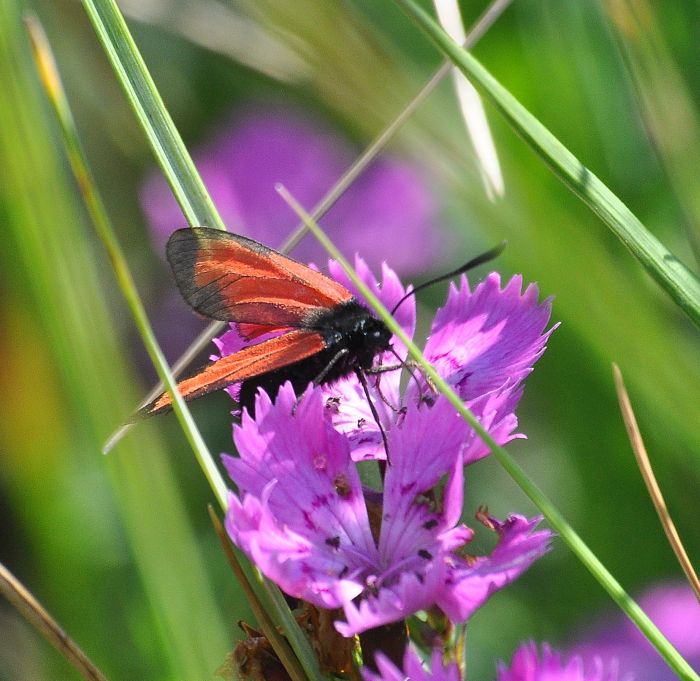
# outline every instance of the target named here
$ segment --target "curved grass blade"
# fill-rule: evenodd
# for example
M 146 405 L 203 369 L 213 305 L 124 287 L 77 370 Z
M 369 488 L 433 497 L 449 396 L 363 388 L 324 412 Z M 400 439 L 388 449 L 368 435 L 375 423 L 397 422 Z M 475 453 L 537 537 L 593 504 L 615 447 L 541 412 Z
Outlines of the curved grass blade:
M 28 589 L 6 568 L 4 564 L 0 563 L 0 591 L 26 621 L 34 627 L 83 677 L 89 681 L 108 681 L 103 674 L 68 634 L 45 609 Z
M 700 603 L 700 581 L 680 538 L 667 506 L 653 470 L 631 403 L 622 374 L 617 364 L 613 363 L 612 367 L 615 386 L 622 416 L 636 461 L 650 497 L 659 517 L 660 522 L 673 551 L 696 597 Z
M 465 127 L 473 148 L 482 182 L 488 199 L 492 201 L 505 196 L 505 186 L 498 156 L 482 100 L 470 81 L 457 71 L 453 70 L 453 83 L 456 97 Z M 466 41 L 461 13 L 457 0 L 433 0 L 433 4 L 441 24 L 454 40 L 464 46 Z
M 147 138 L 159 164 L 187 221 L 190 226 L 207 226 L 225 230 L 224 225 L 164 104 L 118 8 L 114 0 L 83 0 L 83 4 L 107 56 Z
M 84 0 L 84 4 L 110 60 L 148 137 L 190 225 L 208 225 L 224 229 L 223 225 L 169 116 L 116 4 L 111 0 Z M 315 658 L 309 644 L 294 619 L 279 590 L 267 580 L 261 577 L 262 583 L 271 599 L 283 605 L 274 608 L 276 622 L 281 626 L 310 679 L 322 678 L 310 671 L 316 668 Z M 103 235 L 124 293 L 128 299 L 141 330 L 149 329 L 148 321 L 113 233 L 106 229 Z M 174 407 L 182 424 L 187 421 L 189 414 L 165 361 L 161 355 L 163 372 L 161 377 L 171 392 Z M 205 473 L 221 507 L 226 510 L 226 487 L 219 473 L 206 467 Z M 152 334 L 144 333 L 144 342 L 154 341 L 152 349 L 157 356 L 159 351 Z M 192 421 L 192 428 L 186 429 L 186 435 L 202 439 Z M 196 453 L 206 448 L 203 441 L 194 448 Z
M 559 179 L 577 195 L 594 211 L 640 262 L 647 271 L 696 325 L 700 328 L 700 282 L 684 264 L 658 241 L 620 199 L 584 165 L 469 53 L 453 41 L 425 11 L 413 0 L 394 0 L 404 11 L 428 36 L 443 54 L 451 60 L 472 83 L 500 112 L 515 131 L 533 148 Z
M 151 327 L 126 260 L 120 246 L 98 190 L 94 181 L 78 136 L 71 110 L 46 38 L 37 20 L 27 17 L 26 22 L 40 76 L 59 123 L 69 161 L 86 206 L 97 232 L 107 251 L 120 287 L 151 359 L 161 379 L 174 396 L 173 407 L 184 432 L 207 479 L 221 507 L 226 508 L 226 485 L 185 403 L 176 388 L 176 382 L 171 373 Z

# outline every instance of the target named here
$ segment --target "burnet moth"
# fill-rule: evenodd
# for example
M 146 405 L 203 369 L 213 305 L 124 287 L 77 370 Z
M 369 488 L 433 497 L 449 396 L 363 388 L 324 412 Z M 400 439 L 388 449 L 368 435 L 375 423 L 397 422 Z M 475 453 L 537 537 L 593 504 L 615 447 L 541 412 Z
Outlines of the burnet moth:
M 198 313 L 214 319 L 233 322 L 242 338 L 249 342 L 274 331 L 276 335 L 212 362 L 194 375 L 179 382 L 177 386 L 184 400 L 191 400 L 240 381 L 239 406 L 253 412 L 256 391 L 261 388 L 274 398 L 280 386 L 289 380 L 298 395 L 310 384 L 327 384 L 355 372 L 360 378 L 371 369 L 376 355 L 390 349 L 391 331 L 359 302 L 346 287 L 321 273 L 251 239 L 221 230 L 199 227 L 174 231 L 167 244 L 166 254 L 179 290 L 188 304 Z M 430 284 L 450 278 L 497 256 L 504 249 L 502 245 L 466 263 L 458 269 L 413 289 L 406 297 Z M 154 415 L 171 409 L 172 400 L 167 392 L 140 410 L 142 415 Z
M 240 407 L 252 410 L 257 389 L 262 388 L 273 397 L 284 382 L 290 381 L 298 394 L 311 382 L 330 383 L 356 370 L 365 371 L 370 368 L 376 355 L 388 349 L 391 334 L 382 321 L 378 320 L 340 283 L 253 240 L 209 227 L 175 230 L 167 244 L 166 253 L 178 287 L 185 300 L 194 310 L 207 317 L 236 323 L 239 334 L 248 342 L 273 331 L 280 334 L 212 362 L 196 374 L 179 382 L 178 389 L 185 400 L 191 400 L 237 382 L 242 382 L 239 399 Z M 165 393 L 141 410 L 147 415 L 156 414 L 171 408 L 171 397 Z

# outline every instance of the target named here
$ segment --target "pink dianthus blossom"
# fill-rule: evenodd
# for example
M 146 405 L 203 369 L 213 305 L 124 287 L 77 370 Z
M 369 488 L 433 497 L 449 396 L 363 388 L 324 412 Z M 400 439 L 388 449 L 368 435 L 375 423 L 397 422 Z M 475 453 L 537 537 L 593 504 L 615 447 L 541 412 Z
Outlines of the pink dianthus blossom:
M 523 392 L 523 381 L 544 351 L 548 338 L 556 326 L 545 332 L 551 311 L 551 299 L 538 303 L 538 287 L 532 283 L 523 291 L 522 277 L 516 275 L 503 287 L 499 274 L 492 273 L 472 290 L 465 275 L 457 285 L 451 284 L 446 303 L 435 315 L 424 351 L 426 358 L 461 397 L 499 446 L 524 435 L 516 432 L 517 422 L 515 410 Z M 335 427 L 349 438 L 354 460 L 385 458 L 385 453 L 379 429 L 357 377 L 352 375 L 322 387 Z M 417 403 L 427 409 L 436 396 L 415 368 L 403 395 L 400 390 L 401 371 L 388 371 L 370 380 L 373 404 L 378 412 L 385 432 L 389 432 L 402 418 L 402 407 Z M 390 311 L 407 291 L 390 267 L 383 265 L 380 282 L 360 257 L 354 262 L 358 275 Z M 488 448 L 471 427 L 465 436 L 467 444 L 463 449 L 463 463 L 468 464 L 488 455 Z M 416 320 L 415 298 L 410 297 L 397 308 L 394 317 L 407 335 L 413 337 Z M 245 343 L 234 328 L 215 341 L 222 356 L 238 351 Z M 404 360 L 407 351 L 395 335 L 391 340 L 394 351 L 380 354 L 374 362 L 379 366 L 398 365 L 397 355 Z M 362 301 L 362 297 L 337 262 L 329 261 L 329 272 L 333 278 L 341 282 Z
M 677 677 L 658 652 L 629 619 L 616 612 L 614 617 L 603 623 L 583 641 L 573 647 L 573 651 L 587 662 L 599 657 L 605 660 L 619 660 L 620 668 L 630 672 L 636 681 L 672 681 Z M 700 605 L 693 591 L 687 583 L 679 582 L 659 583 L 639 596 L 639 605 L 695 671 L 700 673 Z
M 298 223 L 298 219 L 276 192 L 275 185 L 281 182 L 306 207 L 315 205 L 351 165 L 357 154 L 348 141 L 322 121 L 299 109 L 271 104 L 266 106 L 250 106 L 223 123 L 193 154 L 195 163 L 224 222 L 231 231 L 250 237 L 272 247 L 279 247 Z M 395 155 L 384 154 L 370 165 L 340 198 L 323 219 L 324 226 L 345 254 L 350 254 L 372 242 L 373 264 L 379 264 L 383 253 L 391 252 L 396 268 L 403 272 L 418 271 L 428 262 L 439 260 L 449 247 L 450 235 L 438 227 L 438 205 L 418 166 Z M 141 202 L 160 251 L 175 227 L 183 223 L 182 213 L 161 173 L 154 172 L 145 183 L 141 193 Z M 293 256 L 302 261 L 318 260 L 326 255 L 316 240 L 307 236 L 294 251 Z
M 540 654 L 533 641 L 522 645 L 515 653 L 509 668 L 502 662 L 498 667 L 497 681 L 617 681 L 619 677 L 616 663 L 604 665 L 600 658 L 595 659 L 586 667 L 581 657 L 574 655 L 565 660 L 560 653 L 551 649 L 547 644 L 543 645 Z
M 431 410 L 408 404 L 402 421 L 387 433 L 392 465 L 388 465 L 381 499 L 380 528 L 372 527 L 368 511 L 380 494 L 364 491 L 348 438 L 332 426 L 321 389 L 308 389 L 299 401 L 288 383 L 281 388 L 274 404 L 264 392 L 258 394 L 254 419 L 245 411 L 240 426 L 234 426 L 234 439 L 241 458 L 224 456 L 224 463 L 240 493 L 230 493 L 226 525 L 229 535 L 267 577 L 290 595 L 327 609 L 342 608 L 346 620 L 336 622 L 336 629 L 346 637 L 400 619 L 436 605 L 454 622 L 463 622 L 496 591 L 515 579 L 547 550 L 552 533 L 534 529 L 541 519 L 511 515 L 505 521 L 490 520 L 499 540 L 490 555 L 465 558 L 462 552 L 475 533 L 459 521 L 463 504 L 463 454 L 468 428 L 444 397 L 437 398 Z

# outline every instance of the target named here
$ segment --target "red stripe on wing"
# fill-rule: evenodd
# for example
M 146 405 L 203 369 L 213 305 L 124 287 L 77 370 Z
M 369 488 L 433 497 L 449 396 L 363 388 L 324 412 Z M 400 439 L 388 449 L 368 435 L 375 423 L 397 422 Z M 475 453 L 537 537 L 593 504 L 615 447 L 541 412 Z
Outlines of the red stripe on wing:
M 183 398 L 188 401 L 238 382 L 284 367 L 309 357 L 325 349 L 325 344 L 320 335 L 314 332 L 301 330 L 293 330 L 288 333 L 245 348 L 233 354 L 214 361 L 197 374 L 178 383 L 178 389 Z M 154 415 L 171 408 L 172 402 L 170 395 L 166 392 L 141 410 L 143 415 Z
M 268 333 L 275 333 L 289 331 L 290 327 L 272 327 L 260 324 L 238 323 L 236 326 L 236 330 L 241 337 L 246 340 L 251 340 Z

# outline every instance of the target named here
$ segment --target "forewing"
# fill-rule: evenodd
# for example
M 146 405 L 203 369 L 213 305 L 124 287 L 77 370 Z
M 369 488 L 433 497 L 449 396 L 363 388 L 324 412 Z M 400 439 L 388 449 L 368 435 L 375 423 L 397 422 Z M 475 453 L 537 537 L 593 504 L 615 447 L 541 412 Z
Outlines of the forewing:
M 352 298 L 352 294 L 338 282 L 253 240 L 224 231 L 208 228 L 179 229 L 172 234 L 168 242 L 166 252 L 178 286 L 185 300 L 199 313 L 215 319 L 255 325 L 269 331 L 270 327 L 279 328 L 299 327 L 308 313 L 315 310 L 331 308 Z M 245 337 L 256 337 L 263 330 Z
M 219 359 L 208 365 L 199 373 L 178 383 L 178 389 L 183 398 L 188 401 L 235 383 L 284 367 L 309 357 L 325 349 L 325 344 L 321 336 L 313 331 L 293 330 L 288 333 L 245 348 L 231 355 Z M 154 415 L 170 409 L 173 401 L 167 392 L 141 410 L 142 415 L 147 416 Z

